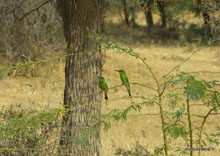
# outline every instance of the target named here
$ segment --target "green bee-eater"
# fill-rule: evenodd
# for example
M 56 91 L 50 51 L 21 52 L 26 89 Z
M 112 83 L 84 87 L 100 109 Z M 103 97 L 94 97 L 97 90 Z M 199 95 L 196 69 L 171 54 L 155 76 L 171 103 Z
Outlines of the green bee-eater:
M 123 84 L 124 84 L 128 91 L 129 96 L 131 97 L 130 86 L 130 84 L 127 76 L 124 70 L 115 70 L 119 72 L 120 76 L 120 78 Z
M 99 86 L 101 89 L 105 94 L 105 99 L 108 100 L 107 91 L 108 93 L 108 86 L 104 78 L 102 77 L 98 77 L 99 79 Z

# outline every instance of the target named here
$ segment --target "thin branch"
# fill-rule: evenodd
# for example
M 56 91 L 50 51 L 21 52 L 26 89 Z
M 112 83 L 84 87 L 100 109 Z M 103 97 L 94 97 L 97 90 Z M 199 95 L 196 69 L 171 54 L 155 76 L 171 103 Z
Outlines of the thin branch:
M 109 89 L 114 89 L 124 86 L 123 84 L 119 85 L 112 87 L 107 88 Z
M 193 73 L 191 74 L 196 73 L 204 73 L 207 74 L 205 73 L 210 74 L 220 74 L 220 72 L 208 71 L 193 71 L 191 72 L 186 72 L 189 73 Z
M 167 83 L 164 83 L 164 85 L 163 89 L 160 93 L 159 96 L 162 96 L 166 89 Z
M 160 116 L 161 114 L 161 113 L 146 113 L 144 114 L 131 114 L 126 116 L 128 117 L 132 117 L 147 116 Z M 108 113 L 104 113 L 106 114 L 72 114 L 71 116 L 75 117 L 80 116 L 108 116 Z M 200 118 L 204 118 L 205 117 L 200 115 L 194 114 L 190 114 L 190 116 L 192 116 Z M 168 115 L 172 116 L 176 113 L 170 113 L 164 112 L 166 113 L 162 113 L 164 115 Z M 188 113 L 184 113 L 181 115 L 188 116 Z M 74 109 L 69 109 L 70 111 L 72 110 L 76 110 Z M 122 111 L 125 109 L 120 109 L 120 111 Z M 209 115 L 213 115 L 212 113 Z
M 219 106 L 217 106 L 209 110 L 209 112 L 205 115 L 207 116 L 204 116 L 203 122 L 202 122 L 200 131 L 199 140 L 199 148 L 201 147 L 202 137 L 203 128 L 207 119 L 210 114 L 212 114 L 212 111 L 216 110 L 218 107 L 220 107 L 220 106 Z M 200 151 L 199 149 L 198 155 L 199 156 L 200 156 Z
M 26 0 L 22 0 L 20 4 L 11 10 L 6 13 L 5 15 L 6 15 L 10 14 L 14 12 L 18 9 L 20 9 L 25 1 Z
M 147 86 L 147 85 L 136 83 L 129 83 L 132 85 L 137 85 L 142 86 L 155 91 L 157 92 L 157 89 L 156 89 L 152 87 Z
M 190 59 L 193 55 L 199 51 L 204 47 L 211 45 L 211 44 L 215 41 L 217 40 L 213 40 L 213 41 L 211 41 L 207 44 L 202 45 L 201 47 L 194 50 L 191 54 L 192 55 L 190 55 L 186 58 L 178 65 L 176 66 L 170 71 L 165 75 L 163 76 L 166 77 L 175 70 L 179 69 L 182 65 Z
M 36 8 L 32 10 L 31 10 L 23 15 L 20 19 L 19 17 L 19 20 L 23 20 L 24 17 L 32 13 L 33 12 L 38 10 L 43 6 L 52 1 L 54 0 L 48 0 L 46 1 L 40 5 Z
M 191 116 L 190 109 L 190 105 L 189 101 L 190 101 L 187 95 L 186 104 L 187 102 L 187 106 L 188 120 L 189 131 L 190 137 L 190 148 L 192 149 L 193 147 L 193 137 L 192 132 L 193 134 L 192 129 L 192 125 Z M 193 156 L 193 151 L 194 150 L 190 150 L 190 156 Z M 189 85 L 189 80 L 187 80 L 187 88 Z

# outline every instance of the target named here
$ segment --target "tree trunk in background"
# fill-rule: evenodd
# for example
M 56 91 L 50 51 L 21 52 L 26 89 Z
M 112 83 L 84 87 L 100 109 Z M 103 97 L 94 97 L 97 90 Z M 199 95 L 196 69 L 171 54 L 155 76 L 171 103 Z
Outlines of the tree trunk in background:
M 148 28 L 151 28 L 153 25 L 153 19 L 151 10 L 146 10 L 148 11 L 145 11 L 146 20 L 147 22 Z
M 133 6 L 130 8 L 131 12 L 131 23 L 133 24 L 137 23 L 135 21 L 135 6 Z
M 203 16 L 204 24 L 206 28 L 205 35 L 206 37 L 210 36 L 209 37 L 212 35 L 211 32 L 210 20 L 210 16 L 208 12 L 206 11 L 205 10 L 202 14 Z
M 157 2 L 160 13 L 161 18 L 162 22 L 162 25 L 161 26 L 166 28 L 166 16 L 164 6 L 164 4 L 165 6 L 164 1 L 159 1 Z
M 197 0 L 198 6 L 200 9 L 202 13 L 204 24 L 206 28 L 206 37 L 208 34 L 209 36 L 211 31 L 210 20 L 210 16 L 207 10 L 208 9 L 203 8 L 203 2 L 201 0 Z
M 137 1 L 135 0 L 136 1 L 131 1 L 131 3 L 129 9 L 131 14 L 131 18 L 130 23 L 131 21 L 131 26 L 134 28 L 138 27 L 138 25 L 135 20 L 136 20 L 136 16 L 137 6 Z
M 146 22 L 148 26 L 148 28 L 151 28 L 153 25 L 153 19 L 151 9 L 152 0 L 145 0 L 146 6 L 145 4 L 146 7 L 144 11 L 145 12 Z
M 93 133 L 88 135 L 89 146 L 81 143 L 77 147 L 72 140 L 75 138 L 81 138 L 80 132 L 90 127 L 94 124 L 93 120 L 94 118 L 90 114 L 101 114 L 101 103 L 102 97 L 100 93 L 97 77 L 101 75 L 101 70 L 102 66 L 101 61 L 102 56 L 100 50 L 90 53 L 82 53 L 89 49 L 94 49 L 99 47 L 97 41 L 88 38 L 89 33 L 94 30 L 97 34 L 101 34 L 101 0 L 57 0 L 58 9 L 62 17 L 64 26 L 64 33 L 67 43 L 67 54 L 75 54 L 66 58 L 65 77 L 64 106 L 67 112 L 66 116 L 63 116 L 62 123 L 62 127 L 60 137 L 60 146 L 62 154 L 74 156 L 99 156 L 101 143 L 100 142 L 100 137 L 98 140 Z
M 122 1 L 122 6 L 125 18 L 125 24 L 128 25 L 129 25 L 129 16 L 127 6 L 126 0 L 122 0 L 121 3 Z
M 207 11 L 205 11 L 201 14 L 203 15 L 204 24 L 206 25 L 210 25 L 209 21 L 210 23 L 210 17 Z
M 203 2 L 201 0 L 197 0 L 197 2 L 198 6 L 202 13 L 203 17 L 204 24 L 207 25 L 209 24 L 209 21 L 210 17 L 208 13 L 207 9 L 203 8 Z

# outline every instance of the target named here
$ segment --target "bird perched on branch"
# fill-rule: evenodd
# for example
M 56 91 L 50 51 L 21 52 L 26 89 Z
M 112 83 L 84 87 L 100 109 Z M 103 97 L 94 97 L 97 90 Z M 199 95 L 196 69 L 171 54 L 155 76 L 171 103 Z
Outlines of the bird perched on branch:
M 129 96 L 131 97 L 130 86 L 130 84 L 127 76 L 124 70 L 115 70 L 119 72 L 120 76 L 120 78 L 123 84 L 124 84 L 128 91 Z
M 103 77 L 98 77 L 99 79 L 99 86 L 104 93 L 105 95 L 105 100 L 108 100 L 107 91 L 108 93 L 108 87 L 107 83 Z

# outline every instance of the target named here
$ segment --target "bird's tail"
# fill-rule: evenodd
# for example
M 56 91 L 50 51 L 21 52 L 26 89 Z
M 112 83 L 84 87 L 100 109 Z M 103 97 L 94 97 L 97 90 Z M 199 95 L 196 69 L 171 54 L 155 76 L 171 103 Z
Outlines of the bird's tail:
M 125 84 L 126 87 L 128 91 L 129 96 L 132 97 L 131 94 L 130 90 L 130 86 L 127 84 Z
M 108 100 L 107 92 L 105 92 L 105 100 Z

